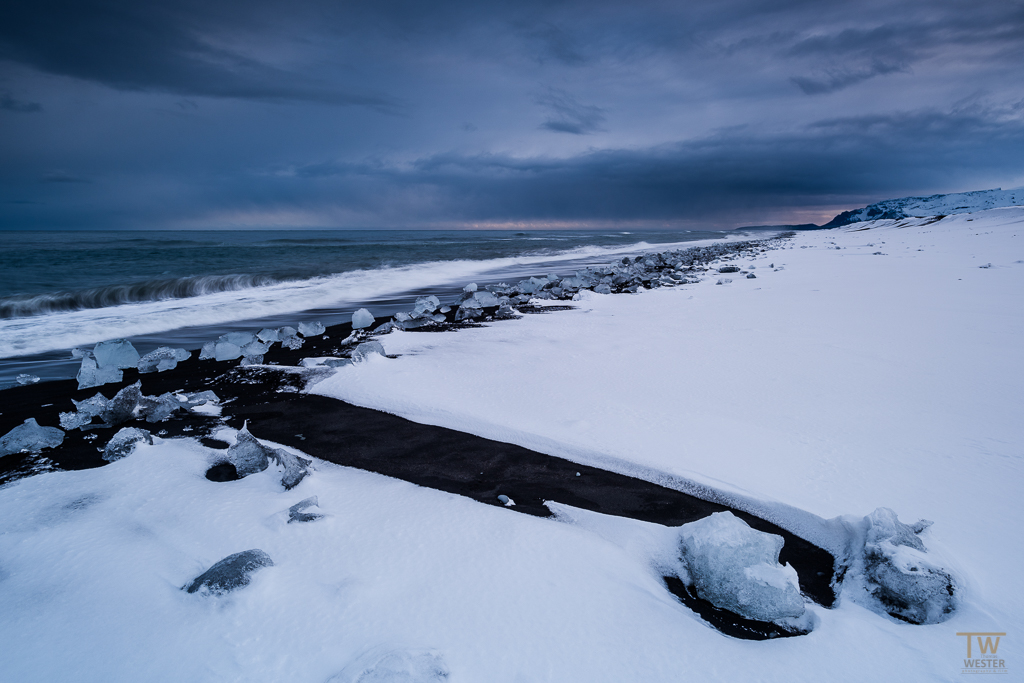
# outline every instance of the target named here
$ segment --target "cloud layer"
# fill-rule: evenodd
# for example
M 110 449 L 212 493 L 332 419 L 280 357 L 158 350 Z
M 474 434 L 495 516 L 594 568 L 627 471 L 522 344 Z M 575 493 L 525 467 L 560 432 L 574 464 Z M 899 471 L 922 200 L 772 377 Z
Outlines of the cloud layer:
M 889 196 L 1010 186 L 1024 182 L 1024 94 L 1018 71 L 1024 60 L 1024 5 L 1002 1 L 838 2 L 731 0 L 686 3 L 554 2 L 335 3 L 328 0 L 136 3 L 11 0 L 0 10 L 0 228 L 307 226 L 390 227 L 442 225 L 735 224 L 814 218 Z

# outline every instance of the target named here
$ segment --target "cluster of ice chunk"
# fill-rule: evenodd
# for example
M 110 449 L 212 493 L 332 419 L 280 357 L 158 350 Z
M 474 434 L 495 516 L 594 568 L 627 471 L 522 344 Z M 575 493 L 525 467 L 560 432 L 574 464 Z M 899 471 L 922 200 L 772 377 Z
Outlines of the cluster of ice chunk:
M 213 359 L 219 361 L 242 359 L 241 365 L 245 366 L 262 364 L 265 355 L 275 343 L 281 343 L 282 347 L 290 349 L 302 348 L 305 338 L 323 335 L 326 329 L 321 322 L 301 322 L 298 327 L 285 326 L 278 328 L 264 328 L 255 333 L 242 331 L 227 333 L 203 345 L 199 356 L 200 360 Z
M 79 389 L 89 388 L 122 381 L 124 369 L 135 368 L 141 373 L 161 372 L 175 368 L 178 362 L 188 359 L 191 354 L 187 350 L 179 348 L 161 347 L 141 357 L 130 341 L 123 339 L 116 339 L 97 343 L 92 350 L 77 348 L 72 350 L 72 357 L 82 361 L 77 377 Z
M 475 283 L 468 284 L 458 299 L 450 306 L 443 306 L 436 296 L 416 298 L 413 311 L 395 313 L 393 320 L 377 328 L 374 332 L 385 332 L 395 329 L 413 329 L 454 322 L 469 322 L 489 317 L 498 319 L 516 317 L 515 307 L 529 304 L 533 300 L 571 300 L 584 290 L 602 294 L 636 292 L 647 289 L 693 283 L 713 262 L 755 255 L 777 246 L 778 238 L 768 240 L 737 242 L 625 257 L 607 266 L 584 268 L 567 277 L 550 274 L 545 277 L 531 277 L 514 284 L 500 283 L 480 287 Z M 364 329 L 374 322 L 373 316 L 364 308 L 353 314 L 353 329 Z M 748 272 L 735 265 L 727 264 L 717 268 L 722 273 Z
M 769 622 L 785 622 L 802 616 L 805 610 L 796 572 L 791 565 L 780 566 L 778 559 L 785 540 L 781 536 L 756 531 L 727 510 L 680 527 L 679 540 L 680 557 L 686 569 L 687 576 L 681 578 L 694 588 L 698 596 L 719 607 L 753 620 Z
M 107 399 L 101 392 L 83 401 L 71 400 L 77 410 L 59 413 L 60 425 L 66 430 L 89 429 L 95 418 L 99 418 L 105 427 L 115 426 L 136 418 L 142 418 L 151 423 L 163 421 L 179 410 L 192 410 L 208 404 L 216 404 L 220 402 L 213 390 L 193 393 L 166 393 L 159 396 L 143 396 L 141 389 L 141 380 L 118 392 L 112 399 Z

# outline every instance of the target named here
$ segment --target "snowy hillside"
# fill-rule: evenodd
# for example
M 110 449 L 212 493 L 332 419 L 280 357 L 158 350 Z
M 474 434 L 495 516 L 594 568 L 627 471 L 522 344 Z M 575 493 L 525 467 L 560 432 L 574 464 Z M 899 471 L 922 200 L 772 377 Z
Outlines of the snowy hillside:
M 920 217 L 942 216 L 975 212 L 989 209 L 1024 205 L 1024 187 L 1013 190 L 1004 190 L 996 189 L 948 194 L 941 194 L 922 197 L 908 197 L 885 200 L 860 209 L 841 213 L 821 227 L 829 228 L 837 227 L 863 221 Z

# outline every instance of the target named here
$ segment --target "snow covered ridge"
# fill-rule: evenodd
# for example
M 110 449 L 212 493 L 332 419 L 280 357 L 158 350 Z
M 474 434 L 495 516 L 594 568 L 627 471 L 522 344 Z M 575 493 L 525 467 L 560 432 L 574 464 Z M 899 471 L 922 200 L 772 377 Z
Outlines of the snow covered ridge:
M 881 201 L 860 209 L 843 212 L 821 227 L 826 228 L 840 227 L 853 223 L 876 220 L 889 220 L 916 217 L 926 217 L 943 216 L 983 211 L 989 209 L 1024 205 L 1024 188 L 1006 191 L 998 189 L 934 195 L 923 197 L 906 197 Z

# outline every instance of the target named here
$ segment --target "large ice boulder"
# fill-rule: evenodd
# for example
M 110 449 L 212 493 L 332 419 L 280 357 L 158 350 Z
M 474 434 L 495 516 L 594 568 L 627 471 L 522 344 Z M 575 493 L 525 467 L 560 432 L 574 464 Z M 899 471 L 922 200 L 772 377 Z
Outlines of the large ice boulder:
M 28 418 L 24 423 L 12 429 L 0 439 L 0 456 L 24 452 L 37 453 L 44 448 L 55 448 L 63 442 L 64 432 L 60 429 L 52 427 L 44 427 L 39 425 L 34 418 Z
M 778 558 L 785 541 L 782 537 L 755 530 L 727 510 L 680 527 L 680 555 L 688 574 L 688 581 L 694 588 L 698 596 L 721 608 L 754 620 L 776 622 L 799 617 L 804 613 L 804 602 L 800 593 L 797 574 L 791 565 L 780 566 Z
M 127 369 L 136 367 L 140 359 L 139 353 L 127 339 L 116 339 L 98 343 L 94 346 L 93 354 L 100 368 L 111 367 L 121 369 Z
M 244 587 L 250 583 L 252 573 L 261 568 L 274 566 L 273 562 L 269 555 L 260 549 L 252 549 L 230 555 L 219 561 L 212 566 L 205 572 L 197 577 L 184 588 L 189 593 L 194 593 L 200 591 L 216 594 L 223 594 Z
M 894 617 L 917 624 L 933 624 L 947 620 L 955 610 L 958 598 L 958 586 L 952 575 L 928 559 L 923 541 L 917 536 L 932 523 L 925 521 L 910 525 L 900 522 L 895 512 L 887 508 L 879 508 L 865 518 L 867 526 L 863 556 L 865 587 L 884 610 Z

